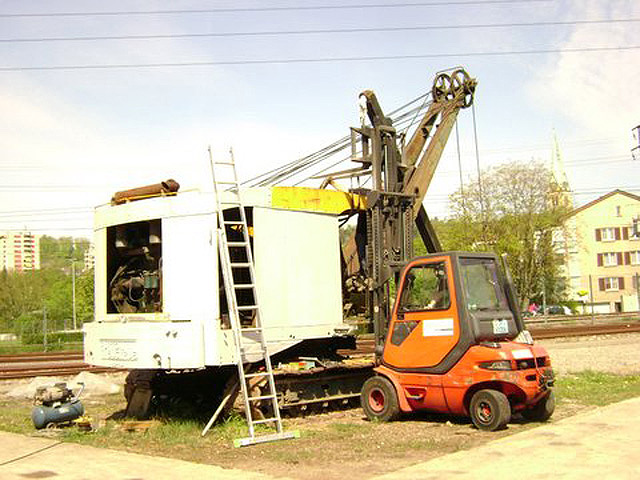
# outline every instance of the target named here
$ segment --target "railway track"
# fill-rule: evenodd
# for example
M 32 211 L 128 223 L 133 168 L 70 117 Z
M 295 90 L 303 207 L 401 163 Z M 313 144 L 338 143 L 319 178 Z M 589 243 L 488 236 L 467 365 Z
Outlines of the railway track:
M 617 323 L 615 324 L 575 325 L 553 326 L 536 325 L 529 328 L 529 330 L 535 340 L 596 335 L 632 333 L 640 332 L 640 323 Z M 368 336 L 358 338 L 356 353 L 372 353 L 374 348 L 374 341 L 372 337 Z M 338 353 L 347 354 L 352 351 L 343 350 Z
M 54 352 L 50 353 L 42 352 L 8 355 L 0 355 L 0 380 L 26 378 L 41 376 L 53 376 L 74 375 L 84 371 L 95 373 L 100 373 L 122 371 L 117 369 L 91 366 L 84 363 L 82 351 L 69 351 L 67 352 Z M 640 332 L 640 323 L 613 324 L 557 326 L 535 326 L 530 329 L 534 339 L 549 339 L 556 338 Z M 372 353 L 374 348 L 373 338 L 367 337 L 360 337 L 355 353 L 363 354 Z M 351 349 L 338 352 L 345 354 L 354 353 Z
M 74 375 L 84 371 L 95 373 L 115 372 L 119 370 L 110 368 L 90 366 L 84 363 L 83 353 L 80 351 L 70 351 L 68 352 L 36 352 L 23 354 L 5 355 L 0 355 L 0 380 L 27 378 L 39 376 L 59 376 Z

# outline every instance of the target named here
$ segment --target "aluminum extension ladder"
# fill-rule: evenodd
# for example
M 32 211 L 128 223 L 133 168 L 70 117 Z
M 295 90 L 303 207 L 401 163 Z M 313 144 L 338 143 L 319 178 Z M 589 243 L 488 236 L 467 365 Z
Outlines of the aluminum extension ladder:
M 261 320 L 255 278 L 255 271 L 246 214 L 240 195 L 240 189 L 232 150 L 229 161 L 214 162 L 210 146 L 209 155 L 215 192 L 218 220 L 218 243 L 225 290 L 231 327 L 234 338 L 238 375 L 249 433 L 248 437 L 234 440 L 234 445 L 238 447 L 299 437 L 299 432 L 284 432 L 276 392 L 273 371 Z M 267 378 L 268 393 L 260 396 L 251 396 L 250 380 L 257 377 Z M 256 373 L 245 373 L 245 366 L 249 361 L 246 356 L 251 354 L 259 354 L 259 361 L 264 361 L 264 370 Z M 254 419 L 255 402 L 269 401 L 272 412 L 265 418 Z M 256 434 L 257 425 L 270 425 L 275 427 L 276 433 Z M 246 316 L 251 320 L 250 326 L 246 325 Z M 245 316 L 245 322 L 241 318 L 241 311 Z

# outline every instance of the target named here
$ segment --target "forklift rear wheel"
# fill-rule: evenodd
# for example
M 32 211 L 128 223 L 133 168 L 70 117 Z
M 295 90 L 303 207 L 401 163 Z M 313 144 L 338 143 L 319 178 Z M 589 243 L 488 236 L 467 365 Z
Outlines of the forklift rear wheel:
M 366 415 L 369 420 L 391 421 L 397 418 L 400 413 L 397 395 L 395 388 L 391 382 L 384 377 L 378 376 L 370 377 L 364 384 L 361 393 L 361 405 Z
M 496 390 L 486 389 L 477 392 L 472 396 L 470 407 L 470 413 L 472 421 L 477 428 L 484 431 L 495 431 L 505 428 L 511 417 L 511 410 L 509 402 L 507 398 L 502 392 Z
M 524 418 L 531 421 L 544 422 L 550 418 L 554 412 L 555 408 L 555 395 L 553 390 L 530 409 L 521 411 Z

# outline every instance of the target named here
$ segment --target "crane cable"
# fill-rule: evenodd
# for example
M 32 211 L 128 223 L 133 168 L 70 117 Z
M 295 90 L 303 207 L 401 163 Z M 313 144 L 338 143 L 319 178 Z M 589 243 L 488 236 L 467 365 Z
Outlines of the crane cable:
M 251 187 L 261 187 L 275 185 L 318 165 L 322 162 L 332 157 L 341 151 L 349 147 L 351 143 L 351 136 L 344 136 L 325 147 L 304 157 L 295 160 L 289 163 L 266 172 L 242 182 L 242 185 L 247 185 Z M 398 115 L 392 118 L 393 124 L 400 125 L 409 122 L 402 132 L 406 132 L 410 127 L 420 113 L 432 103 L 428 99 L 432 92 L 427 92 L 417 97 L 391 112 L 390 115 Z M 345 161 L 349 160 L 350 156 L 340 160 L 332 165 L 301 180 L 297 184 L 301 183 L 320 173 L 322 173 Z M 402 112 L 421 100 L 423 104 Z M 413 120 L 407 120 L 413 115 Z

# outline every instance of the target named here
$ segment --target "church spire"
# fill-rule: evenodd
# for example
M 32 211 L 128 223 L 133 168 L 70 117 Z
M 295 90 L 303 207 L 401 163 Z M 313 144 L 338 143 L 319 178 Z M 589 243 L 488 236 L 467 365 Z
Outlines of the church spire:
M 554 129 L 553 134 L 553 148 L 551 156 L 551 161 L 552 189 L 550 194 L 552 205 L 566 207 L 572 210 L 573 206 L 573 200 L 561 153 L 556 133 Z

